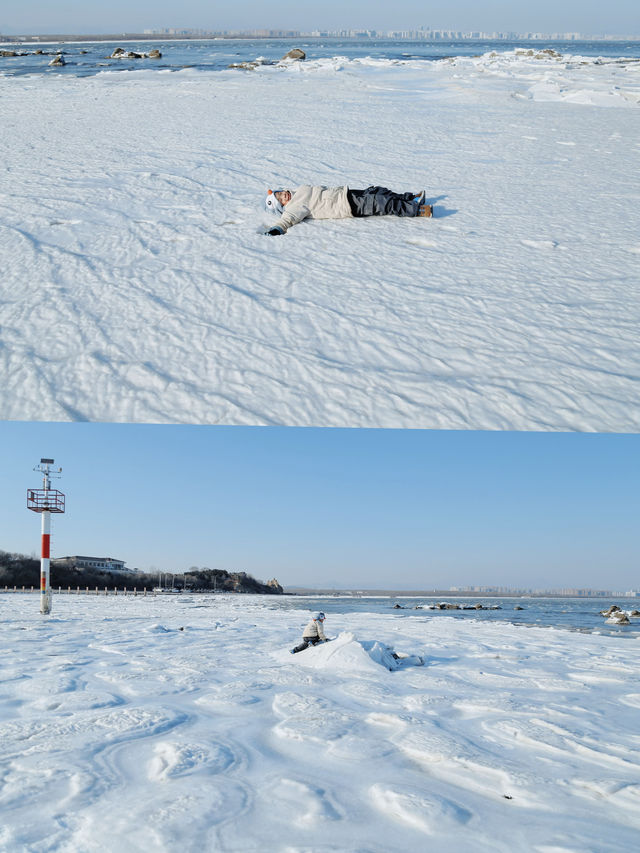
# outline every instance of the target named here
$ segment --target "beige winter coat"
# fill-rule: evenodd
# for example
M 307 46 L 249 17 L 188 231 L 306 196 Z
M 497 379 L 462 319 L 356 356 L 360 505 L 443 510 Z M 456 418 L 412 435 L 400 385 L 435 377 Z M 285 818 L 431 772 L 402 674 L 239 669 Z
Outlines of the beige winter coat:
M 303 634 L 303 639 L 310 639 L 318 637 L 321 640 L 326 640 L 325 634 L 324 634 L 322 621 L 311 619 L 305 628 Z
M 285 205 L 283 213 L 278 221 L 273 227 L 280 227 L 285 231 L 292 226 L 307 218 L 314 219 L 336 219 L 352 217 L 352 211 L 347 196 L 348 186 L 335 187 L 311 186 L 305 185 L 297 188 L 293 193 L 291 200 Z

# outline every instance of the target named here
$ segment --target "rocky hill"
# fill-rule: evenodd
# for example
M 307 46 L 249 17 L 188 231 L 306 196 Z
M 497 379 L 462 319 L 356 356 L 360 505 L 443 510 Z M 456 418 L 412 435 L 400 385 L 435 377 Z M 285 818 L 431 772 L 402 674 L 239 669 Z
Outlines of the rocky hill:
M 274 579 L 264 583 L 243 572 L 230 572 L 222 570 L 199 569 L 195 567 L 182 574 L 175 574 L 174 579 L 175 588 L 202 592 L 209 591 L 267 594 L 283 594 L 283 587 Z M 158 575 L 154 573 L 105 571 L 83 568 L 72 565 L 51 567 L 51 587 L 83 587 L 109 589 L 131 587 L 152 589 L 158 585 Z M 19 554 L 0 551 L 0 588 L 19 586 L 39 588 L 40 560 Z

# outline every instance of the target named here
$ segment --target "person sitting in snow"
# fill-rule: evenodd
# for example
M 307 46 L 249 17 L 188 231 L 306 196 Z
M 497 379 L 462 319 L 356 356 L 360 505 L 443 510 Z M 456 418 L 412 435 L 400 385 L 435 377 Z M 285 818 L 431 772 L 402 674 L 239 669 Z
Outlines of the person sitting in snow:
M 332 219 L 356 217 L 392 215 L 410 217 L 431 217 L 433 212 L 432 206 L 425 203 L 425 190 L 417 194 L 413 192 L 397 193 L 381 186 L 371 186 L 364 190 L 352 189 L 346 186 L 335 187 L 313 186 L 303 185 L 292 191 L 287 189 L 275 190 L 269 189 L 265 203 L 268 210 L 280 216 L 277 223 L 266 231 L 266 235 L 275 236 L 284 234 L 289 228 L 305 219 Z
M 305 650 L 310 645 L 315 645 L 321 642 L 327 641 L 323 628 L 323 623 L 325 619 L 325 615 L 322 611 L 314 614 L 304 630 L 302 643 L 291 650 L 291 655 Z

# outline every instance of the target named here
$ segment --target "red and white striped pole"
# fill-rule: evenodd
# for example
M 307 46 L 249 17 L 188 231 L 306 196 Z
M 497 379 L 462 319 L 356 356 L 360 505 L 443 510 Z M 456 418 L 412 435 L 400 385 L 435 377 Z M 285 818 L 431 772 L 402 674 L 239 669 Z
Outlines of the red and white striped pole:
M 28 489 L 27 494 L 27 508 L 41 514 L 41 561 L 40 584 L 40 613 L 45 614 L 51 613 L 52 598 L 50 582 L 50 547 L 51 513 L 65 513 L 65 497 L 63 493 L 55 489 L 51 489 L 50 473 L 58 477 L 63 469 L 56 469 L 52 472 L 51 467 L 54 463 L 54 459 L 42 458 L 39 465 L 34 470 L 41 472 L 43 476 L 42 489 Z
M 51 514 L 47 508 L 41 513 L 42 519 L 41 573 L 41 581 L 40 588 L 41 592 L 40 603 L 40 610 L 41 614 L 49 614 L 51 610 L 50 566 L 50 532 Z M 48 482 L 45 491 L 45 495 L 48 491 Z

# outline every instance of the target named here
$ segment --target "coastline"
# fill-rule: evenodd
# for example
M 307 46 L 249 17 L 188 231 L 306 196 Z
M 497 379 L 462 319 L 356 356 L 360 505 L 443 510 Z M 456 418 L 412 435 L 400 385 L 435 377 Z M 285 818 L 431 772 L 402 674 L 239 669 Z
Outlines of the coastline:
M 428 44 L 432 40 L 408 38 L 399 39 L 390 36 L 380 35 L 363 38 L 359 36 L 337 35 L 317 35 L 306 33 L 259 34 L 255 32 L 239 32 L 230 34 L 222 33 L 213 34 L 163 33 L 122 33 L 78 34 L 68 33 L 54 34 L 50 33 L 0 34 L 0 39 L 13 43 L 20 41 L 28 42 L 45 40 L 52 41 L 84 41 L 97 42 L 113 40 L 142 41 L 167 41 L 274 40 L 299 40 L 324 42 L 328 40 L 348 40 L 365 43 L 384 41 Z M 469 41 L 483 43 L 516 43 L 531 44 L 581 42 L 640 42 L 640 35 L 611 35 L 589 36 L 574 39 L 556 38 L 540 34 L 537 38 L 517 37 L 498 39 L 487 37 L 468 37 L 456 39 L 443 39 L 444 42 L 456 43 Z
M 625 599 L 632 601 L 636 600 L 636 596 L 627 596 L 623 593 L 603 590 L 595 590 L 581 594 L 572 594 L 565 591 L 495 591 L 491 590 L 479 591 L 474 590 L 422 589 L 405 590 L 401 589 L 369 589 L 363 588 L 339 589 L 331 587 L 317 588 L 311 588 L 295 586 L 285 586 L 285 593 L 295 595 L 311 597 L 318 596 L 329 596 L 403 598 L 417 598 L 421 597 L 430 598 L 438 597 L 465 598 L 518 599 L 522 598 L 541 599 L 567 599 L 584 600 Z

